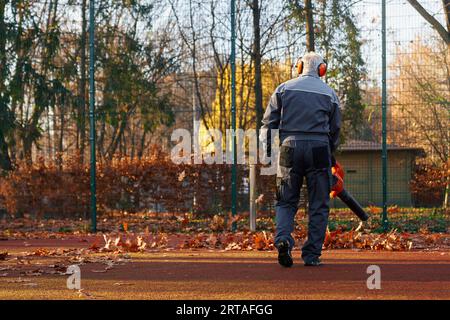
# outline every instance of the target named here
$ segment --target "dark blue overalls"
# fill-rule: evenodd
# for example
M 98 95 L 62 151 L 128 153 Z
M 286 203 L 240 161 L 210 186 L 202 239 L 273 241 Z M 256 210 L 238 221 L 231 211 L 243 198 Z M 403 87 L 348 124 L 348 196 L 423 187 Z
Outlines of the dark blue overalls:
M 341 117 L 338 98 L 335 92 L 317 76 L 312 74 L 306 74 L 280 85 L 272 96 L 269 103 L 264 116 L 262 129 L 278 129 L 281 143 L 277 171 L 276 233 L 275 238 L 275 244 L 287 240 L 291 250 L 295 243 L 291 233 L 294 229 L 294 219 L 297 209 L 302 185 L 305 177 L 308 193 L 309 209 L 308 238 L 302 249 L 302 257 L 305 262 L 320 257 L 328 222 L 331 182 L 331 155 L 338 145 Z

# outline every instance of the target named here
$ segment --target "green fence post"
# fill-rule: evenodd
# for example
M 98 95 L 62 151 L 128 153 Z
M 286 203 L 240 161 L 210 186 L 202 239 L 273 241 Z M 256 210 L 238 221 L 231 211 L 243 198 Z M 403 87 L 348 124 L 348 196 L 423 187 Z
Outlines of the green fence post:
M 96 151 L 95 140 L 96 136 L 95 131 L 95 78 L 94 80 L 95 72 L 95 58 L 94 41 L 95 19 L 95 0 L 90 0 L 89 7 L 90 15 L 89 36 L 90 62 L 89 87 L 90 85 L 89 93 L 90 97 L 89 106 L 90 130 L 90 139 L 89 137 L 90 145 L 90 191 L 91 195 L 90 199 L 91 219 L 91 228 L 92 232 L 97 232 L 97 221 L 96 198 Z
M 382 221 L 383 226 L 385 233 L 388 228 L 387 203 L 387 156 L 388 158 L 387 149 L 387 98 L 386 57 L 386 0 L 382 0 L 382 195 L 383 200 Z
M 231 72 L 231 113 L 232 135 L 232 163 L 231 186 L 232 198 L 231 209 L 233 218 L 237 212 L 237 187 L 236 183 L 237 177 L 237 167 L 236 161 L 237 157 L 236 150 L 236 67 L 235 63 L 236 57 L 236 22 L 235 13 L 236 7 L 235 0 L 231 0 L 231 54 L 230 58 Z M 232 227 L 232 231 L 236 231 L 236 222 L 233 222 Z

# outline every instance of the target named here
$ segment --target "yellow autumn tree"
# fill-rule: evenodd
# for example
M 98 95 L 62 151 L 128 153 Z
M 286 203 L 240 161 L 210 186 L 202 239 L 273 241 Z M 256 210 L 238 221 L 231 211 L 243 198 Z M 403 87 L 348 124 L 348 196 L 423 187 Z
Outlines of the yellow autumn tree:
M 441 41 L 430 39 L 425 40 L 417 38 L 409 46 L 397 48 L 396 58 L 391 67 L 391 72 L 393 76 L 389 85 L 390 98 L 389 107 L 391 111 L 391 122 L 388 129 L 390 141 L 394 143 L 422 148 L 426 151 L 425 162 L 442 169 L 445 187 L 444 196 L 444 207 L 448 207 L 450 177 L 448 173 L 450 144 L 450 56 L 449 47 Z
M 405 48 L 397 48 L 396 58 L 390 69 L 393 76 L 389 85 L 391 118 L 392 124 L 390 131 L 390 140 L 406 145 L 421 147 L 425 150 L 430 161 L 437 164 L 447 162 L 449 157 L 450 135 L 450 69 L 449 65 L 450 55 L 448 47 L 441 42 L 429 40 L 425 41 L 418 38 Z
M 236 127 L 245 130 L 261 125 L 255 123 L 256 116 L 254 87 L 254 70 L 250 64 L 239 64 L 236 69 Z M 212 107 L 211 117 L 208 123 L 208 127 L 220 130 L 223 134 L 223 146 L 225 146 L 225 130 L 231 128 L 231 69 L 229 66 L 222 75 L 218 73 L 215 98 Z M 290 60 L 283 63 L 278 62 L 264 61 L 262 65 L 263 108 L 265 109 L 271 95 L 279 84 L 292 78 L 292 66 Z M 211 136 L 208 133 L 204 125 L 202 123 L 199 134 L 202 147 L 208 149 L 212 142 Z

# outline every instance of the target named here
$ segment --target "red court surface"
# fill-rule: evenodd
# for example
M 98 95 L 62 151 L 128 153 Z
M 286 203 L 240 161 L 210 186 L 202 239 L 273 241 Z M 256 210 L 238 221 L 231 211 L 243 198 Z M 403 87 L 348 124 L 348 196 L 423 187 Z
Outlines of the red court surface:
M 100 253 L 85 253 L 77 248 L 87 248 L 92 239 L 74 239 L 18 240 L 0 241 L 0 252 L 8 251 L 8 257 L 0 262 L 0 299 L 450 299 L 450 250 L 397 252 L 385 251 L 325 250 L 323 256 L 324 265 L 317 268 L 304 267 L 301 263 L 299 250 L 294 251 L 295 265 L 287 270 L 277 264 L 275 251 L 232 251 L 200 249 L 196 250 L 150 250 L 143 253 L 130 253 L 117 255 Z M 79 264 L 81 268 L 81 291 L 67 289 L 66 282 L 68 275 L 64 275 L 64 268 L 71 264 Z M 366 283 L 368 277 L 367 270 L 368 265 L 378 265 L 381 270 L 381 290 L 368 290 Z M 57 249 L 68 248 L 67 253 L 41 256 L 32 253 L 39 249 Z

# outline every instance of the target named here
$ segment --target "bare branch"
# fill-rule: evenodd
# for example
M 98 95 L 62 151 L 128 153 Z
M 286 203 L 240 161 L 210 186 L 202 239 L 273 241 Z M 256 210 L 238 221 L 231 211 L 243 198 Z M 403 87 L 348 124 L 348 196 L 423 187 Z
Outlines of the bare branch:
M 424 19 L 436 30 L 447 45 L 449 45 L 450 43 L 450 34 L 440 22 L 429 13 L 426 10 L 417 0 L 407 0 Z M 447 5 L 447 11 L 448 9 L 448 3 Z M 448 0 L 443 1 L 448 2 Z

